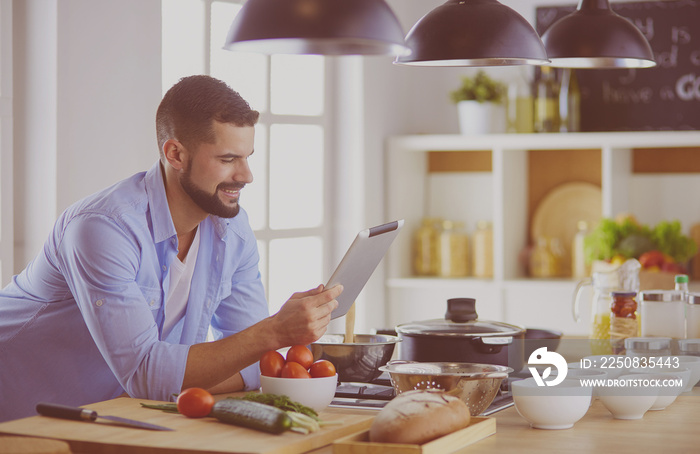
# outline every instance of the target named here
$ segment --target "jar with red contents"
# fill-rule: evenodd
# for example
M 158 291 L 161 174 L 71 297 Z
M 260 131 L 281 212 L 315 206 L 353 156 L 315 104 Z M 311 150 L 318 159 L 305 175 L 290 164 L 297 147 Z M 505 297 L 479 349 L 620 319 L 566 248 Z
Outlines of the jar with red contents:
M 612 292 L 611 314 L 610 327 L 610 337 L 613 354 L 625 354 L 624 339 L 638 336 L 638 325 L 636 313 L 638 305 L 635 299 L 637 292 Z

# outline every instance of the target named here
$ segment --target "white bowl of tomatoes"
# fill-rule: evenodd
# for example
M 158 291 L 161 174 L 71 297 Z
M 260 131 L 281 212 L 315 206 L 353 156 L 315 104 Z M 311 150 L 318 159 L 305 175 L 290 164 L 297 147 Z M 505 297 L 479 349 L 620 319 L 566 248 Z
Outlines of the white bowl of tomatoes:
M 285 355 L 276 351 L 266 352 L 260 360 L 261 377 L 261 391 L 268 394 L 285 395 L 294 401 L 311 408 L 318 412 L 326 408 L 331 402 L 335 394 L 338 381 L 338 377 L 334 366 L 330 361 L 324 360 L 313 361 L 313 355 L 307 347 L 302 345 L 297 345 L 289 348 Z

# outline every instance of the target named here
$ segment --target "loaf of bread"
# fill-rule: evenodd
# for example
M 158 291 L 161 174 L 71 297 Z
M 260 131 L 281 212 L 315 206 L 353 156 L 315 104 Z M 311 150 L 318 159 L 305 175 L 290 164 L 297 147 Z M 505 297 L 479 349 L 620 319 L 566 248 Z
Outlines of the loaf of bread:
M 369 430 L 369 438 L 370 442 L 422 444 L 468 426 L 470 421 L 470 414 L 468 406 L 461 399 L 446 394 L 440 390 L 416 390 L 402 393 L 389 402 L 376 416 Z

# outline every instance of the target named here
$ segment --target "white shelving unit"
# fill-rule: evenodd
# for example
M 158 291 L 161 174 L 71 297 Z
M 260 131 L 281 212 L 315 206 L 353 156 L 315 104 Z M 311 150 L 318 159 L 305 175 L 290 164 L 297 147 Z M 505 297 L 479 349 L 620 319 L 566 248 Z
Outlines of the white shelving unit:
M 602 216 L 607 217 L 641 207 L 652 215 L 658 212 L 658 219 L 678 218 L 686 228 L 689 222 L 700 222 L 700 202 L 687 198 L 679 200 L 672 194 L 679 177 L 689 192 L 700 192 L 700 174 L 681 177 L 672 175 L 653 180 L 645 189 L 631 169 L 632 149 L 694 147 L 700 146 L 700 131 L 541 134 L 508 134 L 475 136 L 453 135 L 422 135 L 393 137 L 388 140 L 386 160 L 386 203 L 389 219 L 406 219 L 404 231 L 392 246 L 387 257 L 386 318 L 387 326 L 444 316 L 446 299 L 452 297 L 476 297 L 479 318 L 509 322 L 531 327 L 557 328 L 569 334 L 587 334 L 589 323 L 585 306 L 580 323 L 573 322 L 570 304 L 577 281 L 565 278 L 546 280 L 525 278 L 517 256 L 527 243 L 528 221 L 528 150 L 601 150 Z M 494 278 L 488 280 L 472 278 L 450 279 L 411 277 L 411 235 L 425 216 L 449 216 L 452 209 L 457 217 L 467 217 L 468 225 L 476 221 L 470 214 L 490 218 L 493 224 L 494 242 Z M 459 189 L 438 193 L 446 187 L 435 185 L 427 171 L 427 151 L 466 152 L 491 151 L 492 167 L 490 174 L 458 175 L 462 185 L 446 186 Z

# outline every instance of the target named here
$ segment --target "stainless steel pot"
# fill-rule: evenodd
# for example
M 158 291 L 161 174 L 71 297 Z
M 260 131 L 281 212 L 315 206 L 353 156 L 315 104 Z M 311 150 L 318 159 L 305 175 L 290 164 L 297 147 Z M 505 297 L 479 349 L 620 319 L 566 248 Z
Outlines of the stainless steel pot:
M 444 319 L 437 319 L 398 325 L 396 330 L 401 342 L 399 346 L 398 358 L 403 360 L 425 362 L 458 362 L 492 364 L 507 366 L 518 372 L 524 368 L 524 345 L 525 327 L 499 322 L 478 320 L 475 307 L 476 301 L 472 298 L 454 298 L 447 301 L 447 311 Z
M 339 382 L 358 382 L 369 383 L 376 379 L 381 373 L 378 367 L 385 365 L 393 355 L 395 345 L 401 340 L 397 336 L 376 334 L 378 335 L 355 334 L 355 343 L 344 343 L 345 336 L 341 334 L 326 334 L 317 341 L 311 344 L 310 348 L 314 356 L 314 361 L 325 358 L 334 364 L 338 373 Z

